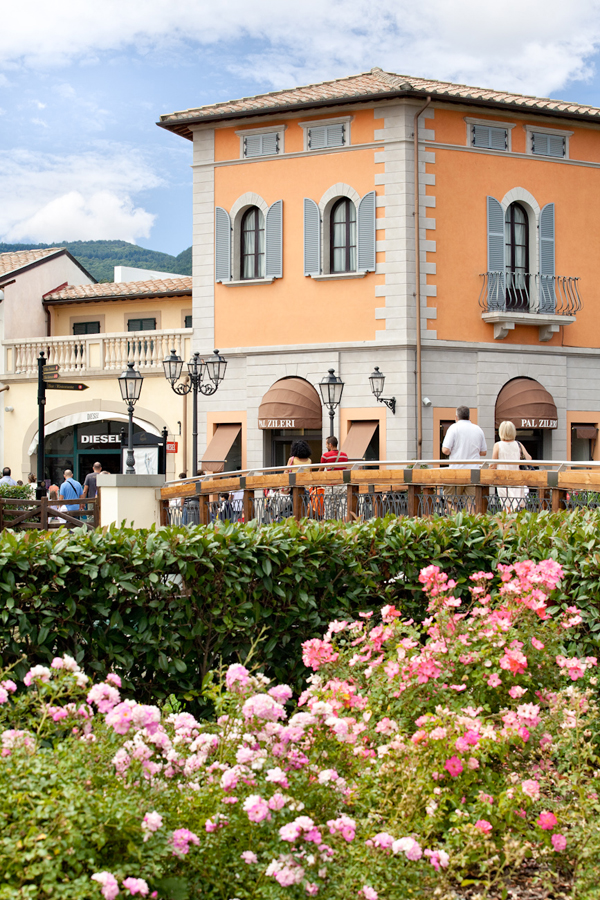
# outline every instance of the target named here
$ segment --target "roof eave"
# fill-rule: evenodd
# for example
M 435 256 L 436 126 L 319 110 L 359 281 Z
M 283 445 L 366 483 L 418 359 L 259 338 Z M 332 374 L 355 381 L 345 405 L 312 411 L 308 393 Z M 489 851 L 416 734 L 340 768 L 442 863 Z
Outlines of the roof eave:
M 156 299 L 170 297 L 192 296 L 192 291 L 190 287 L 186 289 L 155 292 L 151 292 L 140 294 L 127 294 L 77 297 L 69 298 L 47 298 L 43 299 L 44 305 L 64 305 L 112 301 L 146 299 Z
M 58 248 L 56 252 L 39 258 L 23 265 L 18 268 L 5 273 L 0 278 L 0 289 L 7 284 L 6 278 L 11 278 L 14 280 L 16 276 L 45 263 L 50 260 L 56 259 L 60 256 L 65 255 L 88 277 L 91 279 L 92 283 L 97 283 L 97 281 L 73 255 L 65 248 Z
M 270 117 L 305 109 L 326 108 L 334 106 L 365 103 L 399 99 L 422 99 L 430 95 L 433 100 L 460 105 L 470 105 L 494 109 L 509 109 L 532 115 L 542 115 L 547 117 L 576 119 L 600 123 L 600 114 L 593 114 L 563 110 L 546 109 L 517 102 L 463 96 L 457 97 L 440 92 L 424 90 L 405 90 L 400 90 L 309 101 L 299 103 L 239 111 L 231 111 L 182 119 L 159 121 L 157 125 L 193 141 L 193 133 L 189 130 L 189 126 L 201 124 L 261 116 Z

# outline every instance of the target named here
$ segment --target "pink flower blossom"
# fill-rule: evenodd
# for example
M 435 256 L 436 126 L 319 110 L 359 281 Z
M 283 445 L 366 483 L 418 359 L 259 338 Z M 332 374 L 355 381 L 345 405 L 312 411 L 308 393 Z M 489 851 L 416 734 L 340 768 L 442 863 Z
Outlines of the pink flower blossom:
M 293 693 L 292 689 L 287 685 L 278 685 L 268 690 L 268 694 L 279 704 L 284 704 L 292 697 Z
M 553 830 L 557 824 L 557 819 L 555 815 L 551 812 L 547 811 L 542 811 L 539 816 L 537 820 L 537 824 L 544 830 Z
M 51 675 L 50 669 L 42 665 L 38 665 L 31 668 L 26 674 L 23 680 L 26 686 L 30 686 L 33 680 L 38 680 L 44 683 L 48 683 Z
M 487 679 L 487 684 L 492 687 L 499 687 L 502 683 L 501 679 L 498 674 L 494 673 Z
M 4 681 L 0 682 L 0 686 L 5 690 L 11 693 L 16 692 L 17 686 L 15 682 L 10 679 L 5 679 Z
M 6 703 L 8 700 L 8 693 L 0 684 L 0 704 Z
M 539 650 L 544 649 L 545 645 L 541 641 L 534 637 L 531 637 L 531 642 L 534 648 Z
M 527 658 L 518 648 L 507 648 L 499 663 L 501 668 L 511 672 L 514 674 L 520 674 L 524 673 L 527 667 Z
M 95 703 L 101 713 L 108 713 L 120 702 L 120 696 L 118 690 L 110 685 L 102 682 L 93 686 L 88 693 L 87 698 L 89 704 Z
M 124 701 L 113 708 L 107 715 L 105 721 L 108 726 L 113 728 L 116 733 L 122 735 L 127 733 L 133 722 L 132 708 L 136 705 L 131 701 Z
M 476 770 L 480 767 L 480 763 L 479 762 L 476 758 L 472 757 L 470 757 L 467 762 L 468 768 L 472 770 Z
M 285 798 L 280 792 L 276 792 L 270 799 L 268 802 L 268 806 L 270 810 L 277 811 L 283 808 L 285 804 Z
M 558 833 L 552 835 L 551 840 L 553 848 L 556 852 L 561 852 L 565 850 L 567 843 L 566 837 L 563 835 Z
M 267 694 L 255 694 L 246 700 L 242 708 L 242 713 L 245 719 L 250 719 L 254 717 L 268 721 L 275 721 L 286 716 L 285 710 L 282 705 Z
M 225 682 L 228 690 L 234 692 L 239 693 L 243 692 L 248 685 L 250 676 L 248 671 L 242 664 L 234 664 L 229 667 L 225 676 Z
M 155 832 L 162 827 L 163 819 L 161 815 L 154 811 L 145 814 L 141 826 L 143 832 L 144 830 L 144 843 L 149 839 L 151 833 Z
M 356 824 L 354 820 L 345 815 L 341 815 L 337 820 L 328 820 L 327 825 L 331 834 L 340 833 L 343 839 L 347 842 L 354 840 L 356 828 Z
M 173 855 L 181 857 L 185 856 L 189 851 L 189 844 L 199 845 L 200 841 L 196 834 L 185 828 L 182 829 L 178 829 L 173 832 L 171 838 L 172 849 Z
M 443 850 L 433 851 L 429 849 L 426 849 L 423 854 L 428 857 L 430 862 L 438 872 L 442 868 L 447 868 L 449 864 L 449 856 L 447 852 Z
M 132 896 L 138 894 L 142 896 L 147 896 L 149 892 L 148 884 L 142 879 L 127 877 L 122 883 Z
M 102 887 L 101 892 L 105 900 L 115 900 L 119 893 L 119 889 L 117 879 L 110 873 L 105 871 L 91 875 L 91 879 L 99 883 Z
M 523 792 L 533 800 L 535 801 L 539 798 L 540 790 L 539 783 L 535 780 L 530 779 L 523 781 L 521 787 Z
M 363 894 L 366 900 L 378 900 L 378 892 L 369 886 L 366 885 L 358 892 Z
M 258 795 L 250 795 L 245 799 L 243 806 L 244 811 L 246 812 L 250 821 L 258 823 L 266 819 L 270 818 L 270 814 L 268 805 L 266 801 Z
M 318 894 L 319 888 L 316 883 L 306 883 L 305 889 L 307 894 L 310 896 L 314 896 Z
M 389 833 L 383 832 L 374 836 L 373 840 L 373 844 L 377 847 L 384 849 L 388 849 L 391 848 L 394 842 L 394 839 Z
M 329 662 L 333 662 L 337 660 L 339 655 L 330 644 L 322 640 L 316 638 L 302 643 L 304 664 L 316 671 L 323 665 Z
M 480 819 L 475 824 L 475 828 L 476 828 L 486 835 L 490 833 L 493 829 L 491 824 L 489 821 Z
M 445 761 L 444 767 L 449 773 L 453 777 L 458 777 L 462 773 L 463 769 L 463 765 L 461 761 L 458 757 L 454 756 Z
M 409 861 L 417 861 L 422 857 L 423 853 L 419 844 L 413 837 L 404 837 L 393 842 L 392 849 L 393 853 L 396 854 L 402 851 L 406 856 Z
M 241 853 L 241 858 L 245 863 L 249 865 L 256 864 L 258 861 L 258 857 L 254 852 L 250 851 L 245 851 Z
M 518 686 L 514 686 L 509 689 L 509 695 L 514 699 L 518 699 L 522 697 L 528 690 Z
M 114 673 L 109 673 L 106 677 L 105 681 L 111 684 L 117 688 L 121 688 L 122 684 L 121 677 Z

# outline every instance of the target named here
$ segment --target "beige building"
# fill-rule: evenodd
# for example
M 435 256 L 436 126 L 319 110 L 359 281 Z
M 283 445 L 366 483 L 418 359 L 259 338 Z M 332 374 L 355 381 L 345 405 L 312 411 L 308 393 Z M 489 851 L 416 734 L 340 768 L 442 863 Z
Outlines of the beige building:
M 130 360 L 145 378 L 135 412 L 136 472 L 154 474 L 162 464 L 162 432 L 168 430 L 169 451 L 166 455 L 167 478 L 191 469 L 188 417 L 189 398 L 175 395 L 164 376 L 162 361 L 174 349 L 186 362 L 191 353 L 192 311 L 191 277 L 139 270 L 134 274 L 139 280 L 99 284 L 65 249 L 53 248 L 0 255 L 0 296 L 4 325 L 0 375 L 8 390 L 3 393 L 0 417 L 4 418 L 2 465 L 11 466 L 13 477 L 25 480 L 29 471 L 36 473 L 38 436 L 37 379 L 39 354 L 43 351 L 48 363 L 60 365 L 60 381 L 86 383 L 85 392 L 48 389 L 46 409 L 46 478 L 61 483 L 63 468 L 71 468 L 81 481 L 97 459 L 108 472 L 122 472 L 122 429 L 127 425 L 127 415 L 117 379 Z

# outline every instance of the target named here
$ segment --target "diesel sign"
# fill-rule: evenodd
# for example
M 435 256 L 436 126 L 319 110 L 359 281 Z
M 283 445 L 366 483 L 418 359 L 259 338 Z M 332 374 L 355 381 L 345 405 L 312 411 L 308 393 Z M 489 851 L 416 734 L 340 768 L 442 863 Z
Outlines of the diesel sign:
M 94 445 L 99 444 L 121 444 L 121 438 L 119 434 L 106 434 L 104 435 L 79 435 L 79 442 L 82 444 L 90 444 Z

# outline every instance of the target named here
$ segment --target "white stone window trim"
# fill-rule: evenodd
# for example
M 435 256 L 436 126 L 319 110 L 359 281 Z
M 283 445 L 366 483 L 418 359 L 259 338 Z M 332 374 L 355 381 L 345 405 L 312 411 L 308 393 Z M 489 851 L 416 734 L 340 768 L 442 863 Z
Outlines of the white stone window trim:
M 516 123 L 511 123 L 500 121 L 486 119 L 482 119 L 465 116 L 464 120 L 467 126 L 466 146 L 476 150 L 492 150 L 497 153 L 508 152 L 512 152 L 512 129 L 516 127 Z M 507 130 L 507 147 L 504 151 L 493 148 L 479 148 L 473 147 L 472 140 L 472 125 L 478 125 L 488 127 L 492 127 L 503 128 Z
M 303 130 L 304 137 L 303 148 L 305 152 L 319 152 L 319 150 L 311 151 L 308 145 L 308 133 L 310 128 L 324 126 L 337 125 L 341 124 L 346 125 L 345 136 L 345 142 L 343 147 L 333 148 L 321 148 L 320 152 L 325 152 L 336 149 L 343 149 L 351 144 L 351 126 L 354 116 L 338 116 L 327 119 L 323 119 L 307 121 L 298 123 Z
M 315 281 L 326 281 L 345 280 L 363 278 L 368 274 L 366 270 L 358 270 L 358 271 L 339 273 L 328 273 L 309 276 Z
M 227 287 L 236 287 L 254 285 L 267 285 L 272 284 L 275 280 L 275 276 L 268 276 L 268 277 L 256 279 L 244 279 L 221 282 L 222 286 Z
M 263 214 L 265 221 L 269 206 L 261 196 L 254 192 L 246 192 L 235 201 L 229 211 L 232 233 L 231 238 L 232 267 L 231 265 L 232 280 L 223 283 L 236 286 L 246 284 L 271 283 L 270 277 L 261 279 L 242 279 L 240 270 L 241 244 L 241 223 L 245 212 L 251 207 L 257 207 Z
M 526 154 L 538 158 L 553 159 L 551 160 L 569 159 L 569 138 L 575 133 L 572 131 L 533 125 L 527 123 L 522 126 L 526 132 Z M 562 157 L 547 156 L 544 154 L 535 154 L 532 150 L 532 137 L 533 133 L 538 133 L 556 136 L 561 136 L 565 138 L 565 155 Z
M 240 139 L 240 159 L 247 159 L 252 160 L 282 155 L 285 151 L 284 144 L 284 133 L 288 126 L 284 124 L 282 125 L 260 127 L 262 128 L 244 129 L 236 130 L 235 133 Z M 279 149 L 276 154 L 266 154 L 260 157 L 251 157 L 249 158 L 244 156 L 244 137 L 270 133 L 275 133 L 278 135 Z

